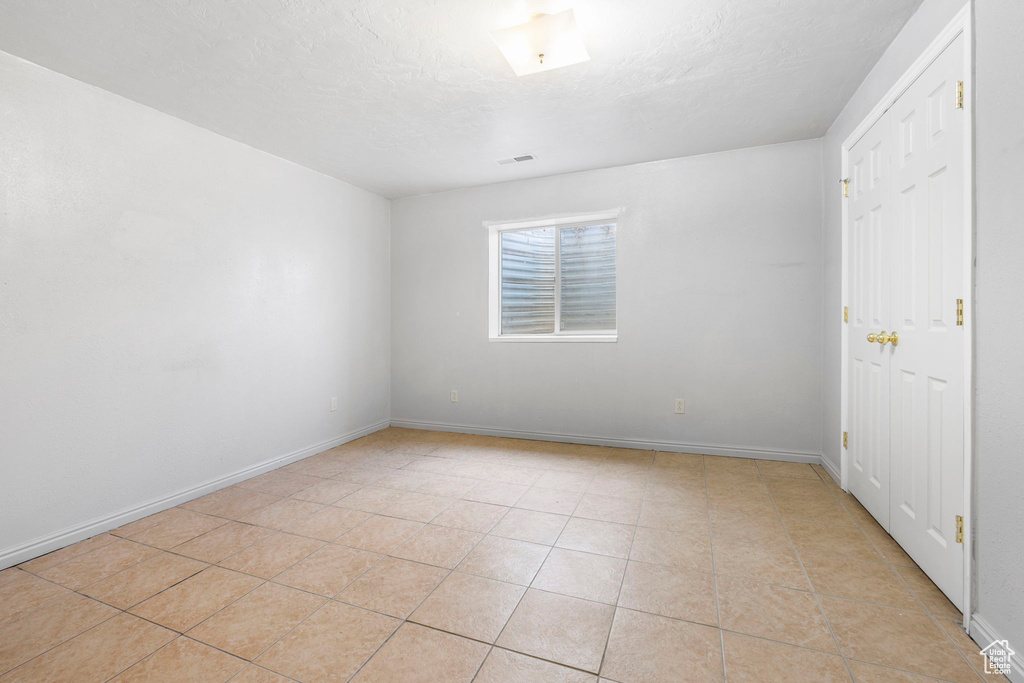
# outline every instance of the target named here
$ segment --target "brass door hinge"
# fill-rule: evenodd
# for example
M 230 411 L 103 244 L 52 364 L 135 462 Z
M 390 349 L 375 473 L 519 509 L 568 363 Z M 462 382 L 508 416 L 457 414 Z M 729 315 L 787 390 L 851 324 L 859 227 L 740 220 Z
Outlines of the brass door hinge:
M 956 109 L 964 109 L 964 81 L 958 81 L 956 85 Z
M 844 431 L 843 434 L 843 448 L 846 449 L 848 448 L 848 432 Z
M 849 197 L 850 184 L 850 180 L 845 178 L 840 181 L 843 186 L 843 195 L 845 199 Z
M 964 543 L 964 521 L 962 516 L 956 516 L 956 543 Z
M 956 322 L 957 326 L 964 326 L 964 306 L 963 299 L 957 299 L 956 314 Z
M 844 306 L 843 311 L 843 321 L 846 323 L 850 322 L 849 321 L 849 308 Z

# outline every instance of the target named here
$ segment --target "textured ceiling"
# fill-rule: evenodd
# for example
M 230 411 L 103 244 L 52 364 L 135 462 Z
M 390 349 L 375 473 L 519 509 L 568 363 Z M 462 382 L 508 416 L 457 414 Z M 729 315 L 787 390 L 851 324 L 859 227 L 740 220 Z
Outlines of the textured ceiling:
M 527 0 L 0 0 L 0 49 L 298 163 L 390 197 L 795 140 L 821 136 L 921 0 Z M 489 37 L 488 30 L 522 22 L 536 11 L 553 11 L 573 6 L 592 61 L 517 79 Z M 536 154 L 535 162 L 498 166 L 495 160 L 525 153 Z

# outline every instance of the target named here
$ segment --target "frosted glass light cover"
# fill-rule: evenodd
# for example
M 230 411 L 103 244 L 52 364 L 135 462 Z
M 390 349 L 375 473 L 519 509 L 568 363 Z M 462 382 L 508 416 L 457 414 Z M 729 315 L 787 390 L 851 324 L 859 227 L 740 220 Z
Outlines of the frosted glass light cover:
M 590 60 L 577 25 L 572 8 L 550 15 L 539 15 L 523 24 L 490 32 L 491 36 L 517 75 L 521 76 L 571 65 Z

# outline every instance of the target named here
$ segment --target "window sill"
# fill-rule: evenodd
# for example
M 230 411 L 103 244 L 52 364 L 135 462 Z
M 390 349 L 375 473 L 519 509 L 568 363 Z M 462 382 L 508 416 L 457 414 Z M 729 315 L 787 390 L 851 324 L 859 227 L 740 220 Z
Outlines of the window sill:
M 583 343 L 613 343 L 617 342 L 617 334 L 585 335 L 566 335 L 527 335 L 519 336 L 513 335 L 493 336 L 489 337 L 489 342 L 510 342 L 543 343 L 549 342 L 562 343 L 570 342 Z

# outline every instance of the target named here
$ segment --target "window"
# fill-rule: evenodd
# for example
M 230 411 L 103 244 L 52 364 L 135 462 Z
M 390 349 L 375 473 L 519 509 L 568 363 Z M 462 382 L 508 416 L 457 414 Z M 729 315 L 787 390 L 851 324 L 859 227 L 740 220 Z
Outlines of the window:
M 616 233 L 618 212 L 554 220 L 490 225 L 490 339 L 496 341 L 616 341 Z

